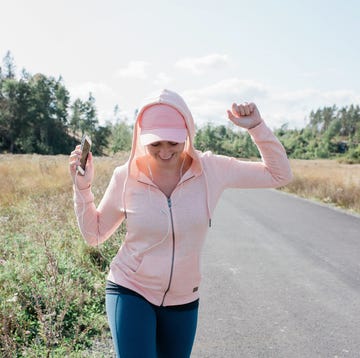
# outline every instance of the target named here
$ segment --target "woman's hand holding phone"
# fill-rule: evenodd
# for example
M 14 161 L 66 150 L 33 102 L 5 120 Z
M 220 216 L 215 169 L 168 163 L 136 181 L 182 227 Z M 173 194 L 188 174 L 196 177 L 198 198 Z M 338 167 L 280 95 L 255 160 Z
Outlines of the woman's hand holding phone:
M 81 145 L 77 145 L 75 149 L 71 153 L 69 159 L 69 169 L 73 182 L 79 190 L 89 188 L 92 182 L 94 175 L 93 157 L 91 152 L 88 152 L 85 168 L 85 170 L 80 173 L 79 168 L 81 164 L 82 152 Z

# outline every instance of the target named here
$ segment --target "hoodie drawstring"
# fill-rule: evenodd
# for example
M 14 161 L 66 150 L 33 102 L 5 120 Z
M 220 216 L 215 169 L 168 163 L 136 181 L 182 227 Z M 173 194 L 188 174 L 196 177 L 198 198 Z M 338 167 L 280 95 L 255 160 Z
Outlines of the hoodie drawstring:
M 206 192 L 206 201 L 208 217 L 209 226 L 210 228 L 212 223 L 211 214 L 209 200 L 209 191 L 207 178 L 206 174 L 204 170 L 202 170 L 202 174 L 204 175 L 205 188 Z
M 125 197 L 127 184 L 128 178 L 128 174 L 127 174 L 123 185 L 122 198 L 122 202 L 123 206 L 124 214 L 125 219 L 127 219 L 126 201 Z

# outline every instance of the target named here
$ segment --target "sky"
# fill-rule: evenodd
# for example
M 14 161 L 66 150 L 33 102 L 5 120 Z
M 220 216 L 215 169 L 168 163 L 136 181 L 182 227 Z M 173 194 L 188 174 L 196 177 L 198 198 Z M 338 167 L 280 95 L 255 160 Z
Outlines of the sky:
M 32 74 L 40 73 L 57 78 L 61 76 L 73 102 L 76 98 L 87 99 L 90 91 L 95 98 L 99 122 L 113 121 L 115 105 L 120 109 L 118 116 L 133 124 L 135 111 L 147 96 L 164 88 L 178 92 L 186 101 L 198 126 L 210 122 L 216 125 L 229 123 L 225 112 L 234 103 L 255 102 L 264 120 L 273 129 L 287 124 L 289 128 L 301 128 L 307 125 L 310 111 L 333 105 L 341 107 L 360 103 L 360 1 L 354 0 L 156 0 L 0 0 L 0 55 L 2 60 L 9 50 L 14 58 L 18 75 L 25 69 Z

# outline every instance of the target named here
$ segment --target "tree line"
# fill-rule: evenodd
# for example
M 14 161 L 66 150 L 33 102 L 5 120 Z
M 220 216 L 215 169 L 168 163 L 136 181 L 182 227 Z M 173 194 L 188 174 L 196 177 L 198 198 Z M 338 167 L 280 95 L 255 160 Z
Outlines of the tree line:
M 48 77 L 42 74 L 31 75 L 26 70 L 22 70 L 20 78 L 16 78 L 14 61 L 9 51 L 3 59 L 3 65 L 0 69 L 0 152 L 17 153 L 68 154 L 85 132 L 91 136 L 93 143 L 93 151 L 96 156 L 130 150 L 132 137 L 132 127 L 125 118 L 121 118 L 118 105 L 114 109 L 115 122 L 107 121 L 104 126 L 99 124 L 94 97 L 90 92 L 87 100 L 75 99 L 71 104 L 69 91 L 65 88 L 62 78 Z M 323 158 L 342 157 L 351 162 L 360 162 L 360 105 L 352 105 L 339 108 L 335 105 L 311 111 L 306 125 L 300 129 L 289 129 L 287 123 L 274 131 L 283 144 L 290 158 L 312 159 Z M 209 123 L 196 131 L 195 146 L 200 150 L 210 150 L 216 153 L 246 158 L 259 156 L 256 146 L 252 142 L 248 134 L 231 125 L 214 125 Z
M 310 159 L 339 157 L 344 159 L 349 162 L 360 162 L 360 106 L 352 105 L 339 108 L 335 105 L 321 108 L 311 112 L 308 119 L 308 123 L 303 129 L 288 129 L 286 125 L 275 131 L 277 135 L 284 145 L 290 158 Z
M 9 51 L 3 59 L 3 65 L 0 69 L 0 152 L 15 153 L 33 153 L 54 155 L 55 154 L 68 154 L 77 143 L 85 132 L 92 137 L 94 154 L 102 155 L 108 147 L 112 127 L 99 125 L 95 103 L 95 99 L 90 92 L 87 100 L 76 99 L 70 104 L 70 92 L 65 88 L 62 77 L 56 78 L 39 74 L 32 75 L 23 68 L 20 78 L 16 78 L 14 61 Z

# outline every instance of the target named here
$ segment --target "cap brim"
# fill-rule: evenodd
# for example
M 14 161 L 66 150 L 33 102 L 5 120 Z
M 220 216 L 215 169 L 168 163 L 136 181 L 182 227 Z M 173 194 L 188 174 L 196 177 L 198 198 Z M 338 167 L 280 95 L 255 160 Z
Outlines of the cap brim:
M 155 142 L 164 141 L 174 142 L 178 143 L 182 143 L 186 141 L 187 135 L 187 129 L 173 129 L 175 128 L 167 129 L 162 129 L 142 130 L 140 137 L 141 144 L 145 146 L 151 144 Z

